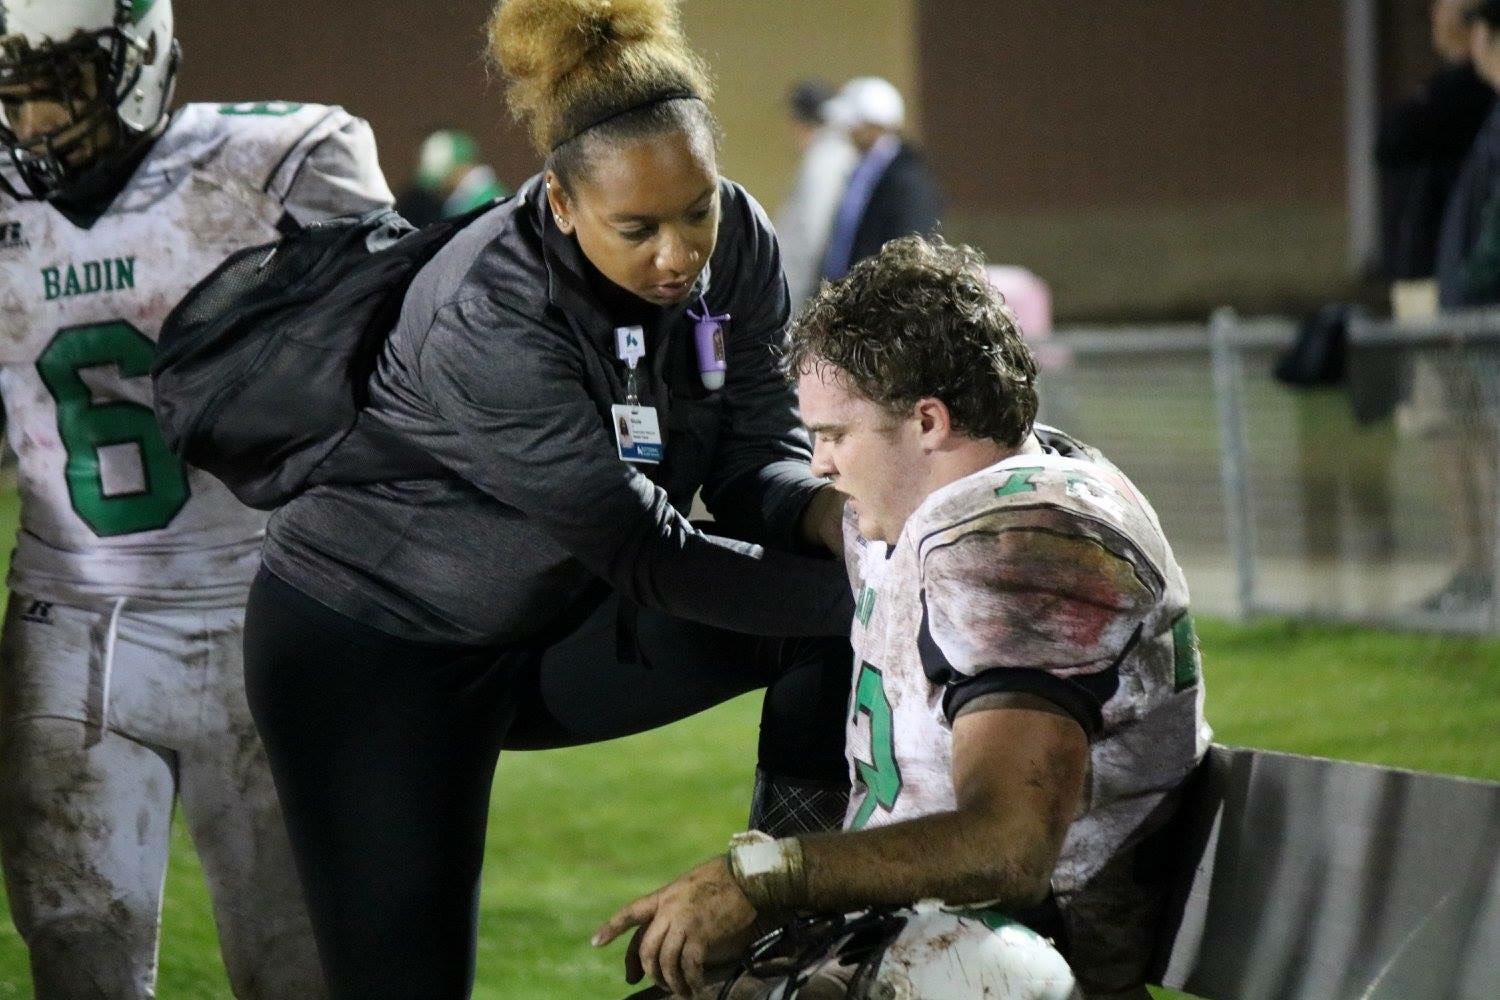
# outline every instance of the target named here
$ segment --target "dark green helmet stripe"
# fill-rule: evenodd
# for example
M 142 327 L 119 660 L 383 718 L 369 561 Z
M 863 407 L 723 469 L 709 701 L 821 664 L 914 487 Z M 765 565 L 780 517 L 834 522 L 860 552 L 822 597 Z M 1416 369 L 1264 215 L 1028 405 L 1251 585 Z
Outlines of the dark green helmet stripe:
M 155 4 L 156 0 L 131 0 L 130 6 L 129 19 L 132 24 L 137 24 L 145 18 Z

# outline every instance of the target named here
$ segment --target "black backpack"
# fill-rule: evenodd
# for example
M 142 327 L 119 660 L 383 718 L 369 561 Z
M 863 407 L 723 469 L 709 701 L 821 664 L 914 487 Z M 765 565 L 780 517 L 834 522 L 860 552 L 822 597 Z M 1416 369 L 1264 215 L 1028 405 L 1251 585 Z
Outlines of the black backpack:
M 368 379 L 399 314 L 406 290 L 418 271 L 466 225 L 490 206 L 416 230 L 391 209 L 329 220 L 298 229 L 277 242 L 236 252 L 191 290 L 164 321 L 151 371 L 157 419 L 169 447 L 185 461 L 216 476 L 247 506 L 270 510 L 320 482 L 361 482 L 437 476 L 445 471 L 435 458 L 363 417 Z
M 1346 375 L 1347 333 L 1352 306 L 1345 303 L 1324 304 L 1299 326 L 1295 341 L 1275 362 L 1272 373 L 1278 381 L 1293 387 L 1313 387 L 1343 384 Z

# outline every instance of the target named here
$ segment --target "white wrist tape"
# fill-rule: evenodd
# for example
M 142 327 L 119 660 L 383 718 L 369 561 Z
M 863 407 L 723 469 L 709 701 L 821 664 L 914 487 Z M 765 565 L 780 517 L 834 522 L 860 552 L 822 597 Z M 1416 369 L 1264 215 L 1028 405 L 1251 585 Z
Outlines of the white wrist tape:
M 756 910 L 764 914 L 792 911 L 801 907 L 806 901 L 806 876 L 802 843 L 795 838 L 774 839 L 757 830 L 735 835 L 731 840 L 728 861 L 731 873 Z

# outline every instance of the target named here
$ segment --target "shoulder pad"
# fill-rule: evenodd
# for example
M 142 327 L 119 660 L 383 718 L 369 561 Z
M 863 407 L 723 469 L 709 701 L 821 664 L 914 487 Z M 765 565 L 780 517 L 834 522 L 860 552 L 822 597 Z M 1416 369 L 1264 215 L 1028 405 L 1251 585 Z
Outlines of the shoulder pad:
M 278 200 L 283 199 L 304 159 L 318 144 L 354 119 L 341 107 L 307 103 L 270 101 L 223 104 L 197 103 L 184 106 L 175 113 L 152 158 L 155 166 L 166 168 L 186 166 L 254 187 Z
M 1134 562 L 1143 559 L 1163 578 L 1173 560 L 1153 509 L 1132 483 L 1110 464 L 1052 454 L 1017 456 L 949 485 L 930 496 L 912 517 L 911 532 L 923 561 L 930 550 L 976 531 L 994 533 L 1013 528 L 1037 528 L 1060 534 L 1091 538 Z

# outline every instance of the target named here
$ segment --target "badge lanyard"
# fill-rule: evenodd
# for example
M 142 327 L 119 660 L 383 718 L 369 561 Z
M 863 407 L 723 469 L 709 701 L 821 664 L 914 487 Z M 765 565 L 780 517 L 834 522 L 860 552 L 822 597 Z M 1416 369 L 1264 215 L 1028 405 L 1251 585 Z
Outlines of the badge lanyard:
M 616 327 L 617 357 L 627 365 L 626 390 L 626 405 L 635 406 L 639 405 L 638 365 L 646 354 L 644 328 L 640 326 Z
M 725 326 L 731 319 L 731 314 L 713 315 L 701 294 L 699 301 L 700 314 L 688 310 L 687 315 L 695 321 L 694 335 L 700 378 L 705 388 L 711 391 L 719 390 L 724 385 L 727 367 L 727 352 L 725 342 Z
M 627 366 L 625 404 L 611 406 L 611 421 L 616 440 L 618 455 L 622 460 L 633 463 L 651 465 L 658 464 L 664 459 L 664 445 L 657 413 L 654 407 L 640 405 L 638 374 L 639 365 L 646 353 L 644 329 L 640 326 L 615 328 L 617 355 Z

